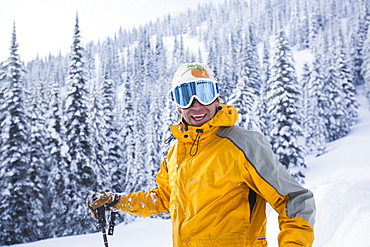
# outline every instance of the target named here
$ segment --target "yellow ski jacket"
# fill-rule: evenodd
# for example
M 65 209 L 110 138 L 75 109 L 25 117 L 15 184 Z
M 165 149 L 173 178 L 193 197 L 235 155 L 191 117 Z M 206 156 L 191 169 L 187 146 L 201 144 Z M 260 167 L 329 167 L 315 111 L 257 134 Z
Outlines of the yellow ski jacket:
M 188 126 L 182 123 L 170 127 L 177 141 L 170 149 L 167 155 L 161 163 L 160 170 L 156 178 L 157 188 L 147 192 L 130 193 L 124 194 L 114 208 L 126 212 L 141 216 L 151 216 L 170 211 L 173 233 L 173 246 L 177 247 L 242 246 L 267 246 L 265 231 L 266 225 L 266 217 L 265 213 L 266 201 L 278 212 L 280 232 L 278 240 L 281 247 L 306 246 L 312 246 L 314 238 L 313 227 L 314 223 L 315 209 L 313 194 L 296 182 L 279 162 L 271 150 L 269 142 L 258 132 L 250 131 L 234 125 L 238 117 L 237 111 L 233 106 L 221 105 L 222 109 L 219 110 L 215 117 L 200 127 Z

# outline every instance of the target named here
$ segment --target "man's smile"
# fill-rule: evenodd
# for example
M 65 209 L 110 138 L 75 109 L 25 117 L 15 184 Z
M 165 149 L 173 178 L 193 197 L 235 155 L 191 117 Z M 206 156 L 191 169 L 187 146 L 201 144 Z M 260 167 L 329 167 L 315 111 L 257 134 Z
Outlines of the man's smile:
M 203 120 L 206 115 L 207 114 L 199 114 L 198 115 L 194 115 L 190 116 L 195 119 L 193 120 L 199 121 Z

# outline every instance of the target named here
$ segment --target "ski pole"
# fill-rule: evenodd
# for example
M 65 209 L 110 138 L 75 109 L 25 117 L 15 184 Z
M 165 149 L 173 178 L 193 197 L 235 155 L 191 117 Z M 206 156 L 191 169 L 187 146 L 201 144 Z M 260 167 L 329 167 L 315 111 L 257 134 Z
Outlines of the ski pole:
M 108 241 L 105 227 L 106 227 L 105 210 L 104 206 L 100 206 L 102 207 L 97 208 L 98 214 L 98 222 L 101 228 L 102 233 L 103 235 L 103 239 L 105 247 L 109 247 L 108 245 Z
M 115 220 L 117 212 L 111 212 L 110 220 L 108 230 L 108 235 L 113 235 L 114 231 L 115 224 Z

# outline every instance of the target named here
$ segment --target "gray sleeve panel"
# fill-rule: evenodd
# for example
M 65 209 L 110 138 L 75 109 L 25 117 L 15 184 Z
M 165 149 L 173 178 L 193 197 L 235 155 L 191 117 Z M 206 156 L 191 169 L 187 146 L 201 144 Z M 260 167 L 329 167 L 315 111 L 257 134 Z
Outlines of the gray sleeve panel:
M 290 199 L 287 204 L 287 215 L 291 218 L 298 216 L 308 221 L 313 226 L 315 222 L 315 215 L 316 211 L 313 193 L 307 189 L 304 188 L 298 183 L 294 179 L 286 170 L 284 166 L 279 162 L 275 154 L 272 152 L 270 144 L 266 138 L 261 133 L 254 131 L 250 131 L 238 126 L 234 126 L 232 127 L 224 127 L 219 130 L 217 134 L 220 137 L 229 139 L 234 145 L 244 153 L 246 159 L 254 168 L 261 178 L 274 188 L 279 195 L 284 196 L 288 195 Z

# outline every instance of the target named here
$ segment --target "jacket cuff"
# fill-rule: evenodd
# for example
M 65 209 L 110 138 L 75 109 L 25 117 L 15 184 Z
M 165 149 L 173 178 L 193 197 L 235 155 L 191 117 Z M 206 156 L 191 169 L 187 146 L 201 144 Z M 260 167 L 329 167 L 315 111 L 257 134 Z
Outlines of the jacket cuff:
M 119 201 L 121 197 L 119 194 L 115 194 L 113 202 L 106 204 L 106 206 L 111 207 L 115 206 Z

